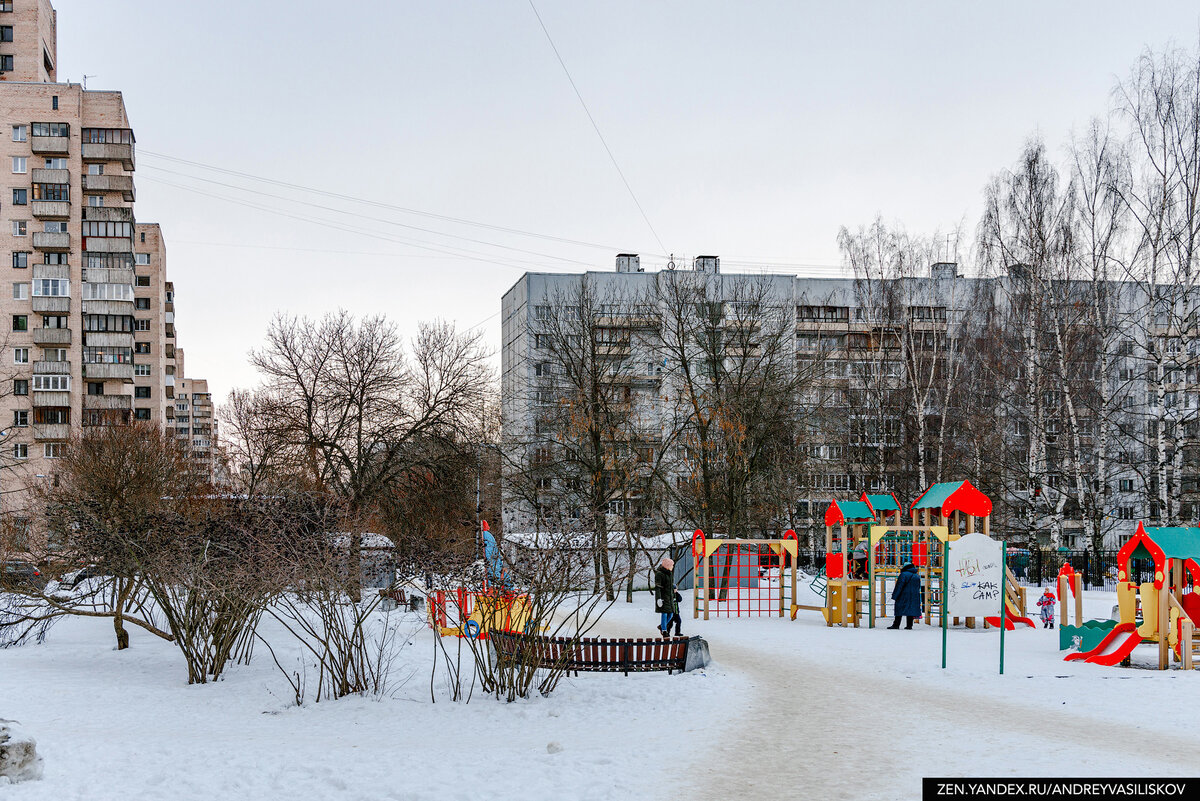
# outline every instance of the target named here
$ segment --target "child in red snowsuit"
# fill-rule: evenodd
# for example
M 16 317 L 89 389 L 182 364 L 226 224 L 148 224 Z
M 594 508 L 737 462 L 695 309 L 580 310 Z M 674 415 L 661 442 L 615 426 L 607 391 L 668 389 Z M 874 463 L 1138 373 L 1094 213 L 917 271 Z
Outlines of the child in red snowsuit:
M 1037 602 L 1043 624 L 1043 628 L 1054 628 L 1054 619 L 1056 600 L 1055 596 L 1048 587 Z

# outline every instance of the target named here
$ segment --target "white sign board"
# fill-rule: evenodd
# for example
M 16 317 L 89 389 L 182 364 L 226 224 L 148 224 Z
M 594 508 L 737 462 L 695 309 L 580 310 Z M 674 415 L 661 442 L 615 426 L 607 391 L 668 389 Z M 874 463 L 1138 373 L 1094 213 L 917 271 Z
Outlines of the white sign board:
M 949 543 L 948 582 L 948 615 L 956 617 L 1000 616 L 1002 607 L 1002 580 L 1003 564 L 1001 543 L 980 533 L 973 533 Z

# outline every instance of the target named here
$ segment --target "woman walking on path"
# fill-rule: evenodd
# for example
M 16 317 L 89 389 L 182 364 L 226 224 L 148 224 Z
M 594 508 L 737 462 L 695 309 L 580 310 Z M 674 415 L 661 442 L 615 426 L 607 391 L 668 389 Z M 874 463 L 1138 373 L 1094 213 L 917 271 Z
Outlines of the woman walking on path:
M 906 629 L 911 629 L 917 617 L 921 616 L 921 582 L 919 574 L 914 564 L 910 562 L 904 565 L 897 580 L 891 596 L 894 603 L 894 622 L 887 628 L 892 629 L 899 629 L 902 616 L 907 618 Z
M 664 556 L 655 571 L 655 608 L 660 614 L 659 632 L 665 637 L 669 636 L 669 631 L 673 621 L 679 637 L 681 626 L 681 620 L 678 614 L 678 601 L 673 579 L 674 561 L 669 557 Z

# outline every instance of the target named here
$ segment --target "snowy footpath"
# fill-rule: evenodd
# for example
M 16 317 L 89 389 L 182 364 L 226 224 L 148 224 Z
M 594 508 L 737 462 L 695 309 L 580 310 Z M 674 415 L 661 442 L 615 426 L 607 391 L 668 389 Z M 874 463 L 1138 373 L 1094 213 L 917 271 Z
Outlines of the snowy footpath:
M 288 799 L 623 799 L 631 797 L 885 799 L 919 798 L 921 776 L 1174 776 L 1194 774 L 1200 751 L 1194 723 L 1200 713 L 1200 675 L 1063 662 L 1055 631 L 1019 629 L 1006 635 L 1006 675 L 997 675 L 998 631 L 951 629 L 948 669 L 940 669 L 941 631 L 920 625 L 911 631 L 826 628 L 819 613 L 802 611 L 797 619 L 684 620 L 684 632 L 708 638 L 715 662 L 707 669 L 686 675 L 584 675 L 566 680 L 551 697 L 512 704 L 477 697 L 469 704 L 429 701 L 431 634 L 414 620 L 411 642 L 397 664 L 395 693 L 386 699 L 354 698 L 297 707 L 265 649 L 216 684 L 187 687 L 185 667 L 173 647 L 134 630 L 132 649 L 117 653 L 106 621 L 73 620 L 59 624 L 44 644 L 0 651 L 0 717 L 21 721 L 45 758 L 45 779 L 0 788 L 1 799 Z M 653 634 L 656 619 L 648 593 L 617 603 L 604 619 L 600 634 Z M 1099 593 L 1087 599 L 1089 616 L 1106 618 L 1113 596 Z

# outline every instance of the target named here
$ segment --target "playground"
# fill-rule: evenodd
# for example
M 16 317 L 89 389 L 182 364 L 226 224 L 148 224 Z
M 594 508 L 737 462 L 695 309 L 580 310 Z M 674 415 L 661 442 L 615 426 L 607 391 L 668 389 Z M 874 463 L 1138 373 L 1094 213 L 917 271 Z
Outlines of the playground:
M 169 795 L 182 801 L 220 797 L 621 799 L 664 791 L 698 799 L 753 798 L 895 799 L 919 797 L 922 776 L 1169 777 L 1187 775 L 1200 760 L 1200 739 L 1191 734 L 1200 708 L 1193 665 L 1200 529 L 1137 527 L 1123 549 L 1116 590 L 1086 590 L 1068 568 L 1048 587 L 1024 587 L 1005 569 L 1000 543 L 990 540 L 990 505 L 978 491 L 964 483 L 933 486 L 910 504 L 888 496 L 830 500 L 823 570 L 796 569 L 796 538 L 733 540 L 697 533 L 676 565 L 685 636 L 707 640 L 713 661 L 687 670 L 664 669 L 647 650 L 642 667 L 597 670 L 593 655 L 551 695 L 504 703 L 488 697 L 466 703 L 431 702 L 428 655 L 435 647 L 539 636 L 524 615 L 527 596 L 507 572 L 495 540 L 485 536 L 485 582 L 472 591 L 443 590 L 422 609 L 396 608 L 408 644 L 390 667 L 394 682 L 386 696 L 295 706 L 276 668 L 263 659 L 238 667 L 217 684 L 186 687 L 171 670 L 171 645 L 134 631 L 132 648 L 114 652 L 105 620 L 69 619 L 44 646 L 0 650 L 3 715 L 35 728 L 48 764 L 44 780 L 5 787 L 5 798 L 111 799 L 162 797 L 167 779 L 159 765 L 174 765 Z M 618 644 L 651 637 L 659 617 L 652 592 L 613 604 L 592 634 Z M 986 609 L 956 607 L 955 593 L 987 582 L 962 579 L 963 545 L 981 539 L 995 544 L 997 586 Z M 911 563 L 925 587 L 913 630 L 888 630 L 899 573 Z M 1045 588 L 1056 594 L 1055 629 L 1043 627 L 1034 604 Z M 981 577 L 993 566 L 977 561 Z

